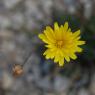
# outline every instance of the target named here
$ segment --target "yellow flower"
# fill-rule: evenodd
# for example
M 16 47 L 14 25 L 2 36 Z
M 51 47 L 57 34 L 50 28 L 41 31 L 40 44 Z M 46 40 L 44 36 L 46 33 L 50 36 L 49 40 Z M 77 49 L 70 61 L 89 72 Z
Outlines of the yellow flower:
M 54 23 L 54 31 L 51 27 L 47 26 L 46 29 L 45 31 L 44 29 L 44 33 L 40 34 L 39 33 L 39 38 L 47 45 L 44 45 L 48 48 L 47 49 L 44 53 L 43 55 L 47 56 L 46 57 L 46 59 L 54 59 L 55 64 L 56 63 L 59 63 L 59 66 L 63 66 L 64 65 L 64 61 L 65 59 L 68 63 L 70 61 L 70 57 L 72 59 L 76 59 L 77 57 L 75 53 L 78 52 L 82 52 L 82 48 L 79 47 L 79 45 L 81 45 L 85 44 L 85 41 L 80 41 L 80 30 L 77 31 L 73 33 L 72 32 L 70 28 L 68 28 L 68 22 L 65 22 L 64 27 L 62 24 L 59 28 L 58 23 Z

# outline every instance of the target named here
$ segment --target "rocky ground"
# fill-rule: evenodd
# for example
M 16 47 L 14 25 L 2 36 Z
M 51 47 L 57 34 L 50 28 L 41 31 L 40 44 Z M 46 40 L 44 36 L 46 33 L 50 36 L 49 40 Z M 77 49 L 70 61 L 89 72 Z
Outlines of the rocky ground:
M 95 72 L 93 67 L 89 68 L 80 68 L 82 67 L 74 62 L 69 63 L 71 64 L 67 64 L 63 67 L 65 68 L 60 68 L 54 64 L 51 60 L 46 60 L 41 56 L 43 47 L 42 43 L 39 40 L 37 36 L 42 30 L 45 26 L 49 24 L 50 25 L 52 24 L 54 19 L 52 18 L 54 17 L 53 12 L 55 10 L 77 15 L 76 12 L 81 6 L 79 5 L 84 5 L 84 9 L 83 16 L 87 19 L 88 19 L 93 15 L 94 15 L 93 11 L 94 7 L 93 5 L 95 2 L 94 0 L 77 0 L 77 2 L 74 1 L 76 0 L 0 0 L 0 95 L 95 95 Z M 14 64 L 23 64 L 25 59 L 30 55 L 31 53 L 31 55 L 28 61 L 24 66 L 24 74 L 19 77 L 15 78 L 12 73 L 12 68 Z M 52 64 L 47 64 L 50 63 Z

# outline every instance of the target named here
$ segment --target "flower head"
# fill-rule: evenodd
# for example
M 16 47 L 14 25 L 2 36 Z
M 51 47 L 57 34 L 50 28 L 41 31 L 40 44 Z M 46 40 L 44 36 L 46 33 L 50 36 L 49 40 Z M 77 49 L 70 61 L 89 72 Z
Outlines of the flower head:
M 55 64 L 56 63 L 59 63 L 60 66 L 63 66 L 64 65 L 64 61 L 65 59 L 68 63 L 70 61 L 70 57 L 72 59 L 76 59 L 77 57 L 75 53 L 78 52 L 82 52 L 82 48 L 79 47 L 79 45 L 81 45 L 85 44 L 85 41 L 81 41 L 80 38 L 81 38 L 80 35 L 80 30 L 77 31 L 73 33 L 69 27 L 68 26 L 68 22 L 65 22 L 64 27 L 63 25 L 59 26 L 58 23 L 54 23 L 54 29 L 53 29 L 49 26 L 48 25 L 44 31 L 44 33 L 40 34 L 39 33 L 39 38 L 47 45 L 44 45 L 48 48 L 47 49 L 44 53 L 43 55 L 47 56 L 46 57 L 46 59 L 54 59 Z

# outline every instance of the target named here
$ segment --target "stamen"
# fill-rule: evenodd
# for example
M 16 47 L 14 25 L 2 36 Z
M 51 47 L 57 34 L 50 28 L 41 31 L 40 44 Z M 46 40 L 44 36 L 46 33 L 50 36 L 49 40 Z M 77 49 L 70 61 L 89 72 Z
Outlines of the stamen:
M 58 41 L 57 40 L 56 45 L 58 48 L 62 48 L 64 43 L 63 42 L 61 39 L 60 41 Z

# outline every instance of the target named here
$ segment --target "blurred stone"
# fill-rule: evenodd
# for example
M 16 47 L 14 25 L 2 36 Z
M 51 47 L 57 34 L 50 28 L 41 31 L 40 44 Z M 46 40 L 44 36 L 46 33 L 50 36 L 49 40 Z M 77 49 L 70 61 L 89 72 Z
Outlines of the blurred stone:
M 51 22 L 51 13 L 52 13 L 51 9 L 52 5 L 52 1 L 50 0 L 47 1 L 43 0 L 35 1 L 37 0 L 26 0 L 25 5 L 26 9 L 25 13 L 26 19 L 26 23 L 28 24 L 26 24 L 28 28 L 29 29 L 38 27 L 39 29 L 41 24 L 38 22 L 41 22 L 44 23 L 42 22 L 46 23 L 46 24 Z
M 55 95 L 55 93 L 50 92 L 49 94 L 48 92 L 43 95 Z
M 70 86 L 70 80 L 68 78 L 60 76 L 61 75 L 57 75 L 55 78 L 54 86 L 55 88 L 54 87 L 55 91 L 62 93 L 60 92 L 64 92 L 68 91 L 68 89 Z
M 2 78 L 3 82 L 2 84 L 4 89 L 7 90 L 11 89 L 13 85 L 13 80 L 9 73 L 7 71 L 3 72 L 3 80 Z
M 44 90 L 45 91 L 52 91 L 53 90 L 53 86 L 51 82 L 50 83 L 50 78 L 51 77 L 47 76 L 43 78 L 38 81 L 37 82 L 38 86 Z
M 91 83 L 89 88 L 91 93 L 94 95 L 95 93 L 95 75 L 94 73 L 91 79 Z
M 4 16 L 1 15 L 0 18 L 0 27 L 5 28 L 9 27 L 13 29 L 20 29 L 22 27 L 27 28 L 25 29 L 31 30 L 37 28 L 41 28 L 43 24 L 47 24 L 51 22 L 52 21 L 51 17 L 52 12 L 51 8 L 53 3 L 52 4 L 52 0 L 44 1 L 46 0 L 38 0 L 40 1 L 32 0 L 25 0 L 23 3 L 22 0 L 4 0 L 2 1 L 3 3 L 2 7 L 4 4 L 5 8 L 4 6 L 2 10 L 1 10 Z M 22 5 L 18 7 L 15 6 L 20 3 L 20 1 Z M 7 10 L 10 9 L 12 10 Z M 13 10 L 15 11 L 10 11 Z M 3 10 L 5 11 L 2 11 Z
M 23 14 L 19 12 L 15 12 L 15 13 L 10 14 L 11 23 L 11 27 L 15 29 L 20 29 L 23 25 L 25 22 L 25 20 Z
M 84 6 L 84 17 L 87 19 L 89 19 L 91 16 L 93 12 L 92 13 L 93 7 L 93 2 L 89 0 L 80 0 L 81 4 L 85 5 Z
M 6 95 L 6 91 L 2 88 L 2 83 L 0 81 L 0 95 Z
M 16 4 L 20 2 L 22 0 L 3 0 L 3 2 L 6 8 L 9 9 L 13 8 Z
M 78 95 L 92 95 L 90 94 L 88 89 L 81 88 L 78 92 Z
M 2 29 L 4 30 L 0 30 L 0 39 L 1 37 L 3 41 L 4 40 L 11 38 L 13 36 L 13 32 L 6 30 L 8 29 Z
M 11 26 L 11 22 L 9 17 L 5 15 L 0 15 L 0 28 L 3 29 L 7 28 Z
M 76 12 L 76 8 L 77 2 L 74 0 L 61 0 L 57 1 L 59 0 L 54 0 L 54 5 L 53 5 L 55 9 L 59 11 L 63 11 L 67 13 L 74 14 Z
M 39 65 L 40 59 L 36 54 L 32 52 L 27 61 L 24 67 L 24 69 L 26 73 L 29 72 L 30 69 L 32 71 L 35 82 L 37 82 L 40 78 L 40 70 Z M 28 56 L 27 55 L 27 57 L 28 57 Z

